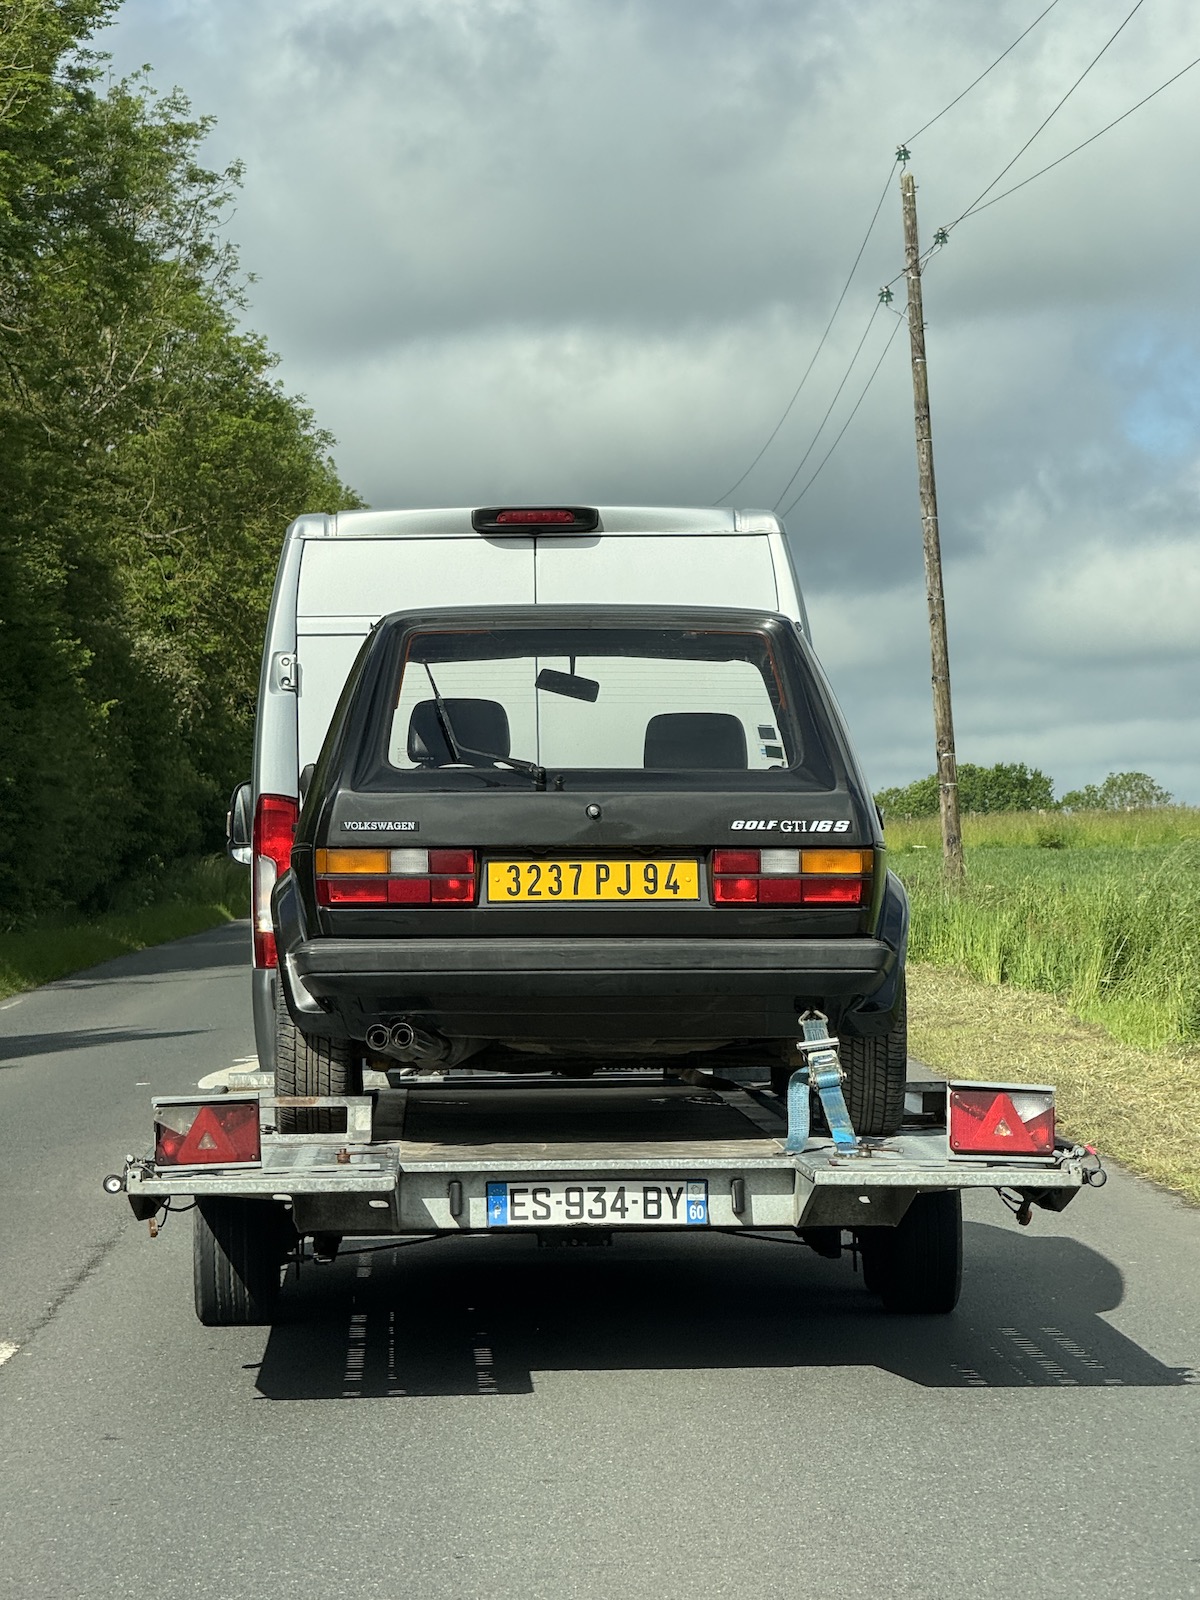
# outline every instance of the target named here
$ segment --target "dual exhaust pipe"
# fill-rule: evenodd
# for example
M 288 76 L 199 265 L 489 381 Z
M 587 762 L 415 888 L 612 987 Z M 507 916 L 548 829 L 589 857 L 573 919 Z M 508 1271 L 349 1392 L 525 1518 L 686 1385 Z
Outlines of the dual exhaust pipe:
M 374 1052 L 383 1053 L 391 1049 L 407 1050 L 418 1041 L 418 1031 L 408 1022 L 398 1022 L 389 1027 L 381 1023 L 374 1024 L 366 1031 L 366 1043 Z M 433 1044 L 432 1036 L 423 1034 L 422 1038 Z
M 422 1066 L 453 1065 L 466 1054 L 473 1053 L 473 1048 L 417 1028 L 407 1021 L 398 1021 L 392 1024 L 374 1023 L 366 1030 L 365 1041 L 370 1051 L 404 1063 Z

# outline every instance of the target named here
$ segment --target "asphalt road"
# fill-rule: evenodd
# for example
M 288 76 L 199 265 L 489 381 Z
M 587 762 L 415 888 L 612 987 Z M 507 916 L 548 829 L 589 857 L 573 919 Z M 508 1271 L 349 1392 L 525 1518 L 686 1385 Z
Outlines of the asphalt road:
M 709 1596 L 1027 1600 L 1084 1592 L 1167 1600 L 1200 1594 L 1200 1387 L 1200 1214 L 1123 1175 L 1022 1231 L 990 1193 L 969 1201 L 965 1296 L 949 1319 L 893 1319 L 864 1294 L 847 1261 L 830 1263 L 797 1246 L 676 1236 L 541 1253 L 528 1238 L 464 1239 L 342 1260 L 289 1287 L 275 1328 L 204 1330 L 191 1313 L 190 1217 L 173 1217 L 155 1243 L 99 1179 L 148 1142 L 148 1095 L 180 1092 L 251 1049 L 243 926 L 200 936 L 60 982 L 0 1008 L 0 1597 L 24 1600 L 95 1600 L 113 1594 L 227 1600 L 352 1596 L 357 1600 L 709 1600 Z

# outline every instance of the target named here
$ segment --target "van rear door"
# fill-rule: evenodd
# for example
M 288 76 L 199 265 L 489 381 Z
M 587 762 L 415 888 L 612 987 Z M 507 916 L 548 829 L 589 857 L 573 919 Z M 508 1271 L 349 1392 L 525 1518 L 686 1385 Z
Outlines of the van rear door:
M 534 541 L 527 537 L 494 539 L 472 532 L 467 536 L 345 538 L 305 539 L 299 581 L 297 626 L 298 686 L 298 764 L 300 768 L 317 758 L 340 692 L 364 637 L 380 616 L 396 610 L 455 604 L 529 605 L 535 603 Z
M 560 538 L 542 536 L 536 540 L 536 597 L 538 604 L 635 604 L 685 606 L 716 606 L 778 611 L 780 599 L 769 541 L 764 535 L 737 535 L 725 530 L 712 533 L 635 533 L 609 532 Z

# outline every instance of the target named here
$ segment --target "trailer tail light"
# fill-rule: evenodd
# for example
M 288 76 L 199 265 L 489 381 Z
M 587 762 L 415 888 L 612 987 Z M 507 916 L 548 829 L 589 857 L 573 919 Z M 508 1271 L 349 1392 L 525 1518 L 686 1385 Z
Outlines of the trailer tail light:
M 158 1166 L 245 1165 L 261 1161 L 258 1100 L 229 1099 L 216 1103 L 159 1102 L 155 1108 L 155 1161 Z
M 857 907 L 869 902 L 873 855 L 870 850 L 852 849 L 757 849 L 714 849 L 712 856 L 712 896 L 715 904 L 795 905 L 834 907 Z
M 951 1156 L 1028 1158 L 1054 1156 L 1056 1138 L 1054 1092 L 1051 1087 L 951 1082 L 948 1087 L 948 1137 Z
M 477 892 L 475 851 L 468 849 L 347 849 L 317 849 L 315 856 L 317 902 L 323 906 L 362 906 L 473 905 Z
M 277 954 L 270 907 L 271 894 L 276 882 L 288 870 L 299 811 L 299 802 L 294 798 L 262 793 L 259 798 L 254 817 L 252 838 L 253 862 L 254 964 L 260 968 L 277 967 Z

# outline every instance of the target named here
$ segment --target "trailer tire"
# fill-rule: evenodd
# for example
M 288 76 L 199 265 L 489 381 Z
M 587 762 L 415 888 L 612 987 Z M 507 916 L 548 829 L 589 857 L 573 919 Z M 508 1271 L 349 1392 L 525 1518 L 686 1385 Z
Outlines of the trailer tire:
M 960 1297 L 962 1270 L 962 1216 L 960 1191 L 954 1190 L 918 1194 L 895 1229 L 870 1229 L 859 1236 L 866 1287 L 880 1296 L 887 1311 L 906 1314 L 943 1315 L 953 1311 Z
M 902 981 L 897 1012 L 891 1028 L 883 1034 L 858 1038 L 843 1031 L 839 1041 L 839 1058 L 846 1075 L 844 1093 L 852 1127 L 859 1136 L 888 1136 L 898 1132 L 903 1119 L 907 1064 L 907 1019 L 906 992 Z
M 276 999 L 276 1057 L 275 1080 L 276 1094 L 286 1096 L 321 1096 L 362 1094 L 362 1064 L 351 1041 L 306 1035 L 295 1025 L 283 994 L 282 980 L 278 980 Z M 277 1124 L 282 1133 L 320 1133 L 345 1131 L 345 1115 L 336 1109 L 308 1110 L 280 1107 Z
M 230 1197 L 213 1197 L 197 1201 L 193 1229 L 194 1296 L 197 1318 L 206 1326 L 258 1325 L 271 1322 L 279 1296 L 281 1271 L 292 1233 L 287 1211 L 278 1203 Z

